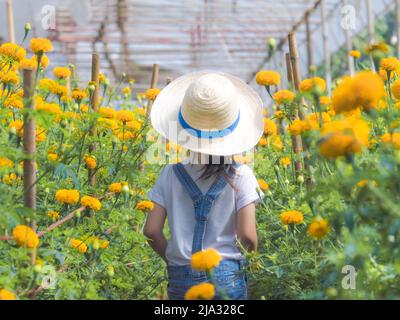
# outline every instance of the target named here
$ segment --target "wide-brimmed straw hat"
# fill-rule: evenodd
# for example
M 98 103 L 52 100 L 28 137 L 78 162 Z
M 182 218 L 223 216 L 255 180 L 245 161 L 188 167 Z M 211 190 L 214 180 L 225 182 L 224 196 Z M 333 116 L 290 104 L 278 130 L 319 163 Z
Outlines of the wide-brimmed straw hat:
M 205 154 L 227 156 L 241 153 L 251 149 L 257 144 L 263 133 L 264 125 L 261 98 L 253 89 L 237 77 L 221 72 L 202 71 L 188 74 L 180 77 L 168 84 L 159 94 L 153 104 L 151 111 L 151 121 L 154 129 L 167 139 L 187 149 Z

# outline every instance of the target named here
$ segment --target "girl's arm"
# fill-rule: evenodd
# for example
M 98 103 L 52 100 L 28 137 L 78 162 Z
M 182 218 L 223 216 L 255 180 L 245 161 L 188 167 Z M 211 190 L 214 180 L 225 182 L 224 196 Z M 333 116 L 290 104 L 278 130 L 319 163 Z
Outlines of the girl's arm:
M 250 203 L 239 210 L 237 214 L 236 224 L 237 232 L 237 236 L 239 241 L 244 248 L 248 251 L 257 251 L 258 242 L 256 228 L 256 212 L 254 203 Z
M 164 235 L 163 230 L 166 217 L 166 210 L 161 206 L 154 202 L 154 208 L 148 213 L 146 222 L 145 224 L 143 233 L 148 239 L 149 244 L 158 255 L 160 255 L 163 260 L 167 262 L 165 254 L 167 245 L 167 241 Z

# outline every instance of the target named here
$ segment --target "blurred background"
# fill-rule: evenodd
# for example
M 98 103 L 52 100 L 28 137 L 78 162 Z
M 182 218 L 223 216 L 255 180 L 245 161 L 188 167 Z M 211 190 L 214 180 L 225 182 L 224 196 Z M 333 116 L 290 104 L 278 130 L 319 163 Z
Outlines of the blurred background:
M 265 96 L 265 92 L 254 84 L 254 74 L 261 69 L 275 69 L 285 74 L 285 54 L 287 50 L 287 34 L 292 31 L 296 32 L 303 76 L 308 74 L 311 65 L 329 78 L 346 69 L 347 54 L 336 54 L 360 45 L 359 38 L 368 42 L 375 41 L 372 30 L 380 29 L 377 34 L 396 45 L 398 35 L 394 21 L 397 0 L 288 0 L 279 2 L 270 0 L 75 0 L 0 0 L 0 42 L 9 41 L 7 10 L 11 3 L 14 12 L 15 40 L 21 42 L 24 32 L 22 27 L 27 21 L 32 24 L 32 37 L 48 37 L 54 42 L 55 50 L 49 54 L 53 66 L 71 63 L 77 66 L 83 81 L 90 78 L 91 52 L 96 50 L 100 55 L 102 72 L 112 79 L 118 79 L 123 71 L 136 81 L 135 90 L 142 92 L 149 87 L 152 65 L 157 62 L 160 66 L 159 86 L 163 86 L 167 78 L 175 78 L 183 74 L 200 69 L 221 70 L 237 75 Z

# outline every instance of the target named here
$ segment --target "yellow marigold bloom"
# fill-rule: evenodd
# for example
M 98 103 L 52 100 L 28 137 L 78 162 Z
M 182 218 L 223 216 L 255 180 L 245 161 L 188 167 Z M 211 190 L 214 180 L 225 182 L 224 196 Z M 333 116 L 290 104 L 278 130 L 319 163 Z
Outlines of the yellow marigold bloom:
M 104 117 L 110 119 L 114 119 L 116 116 L 116 110 L 114 108 L 108 107 L 101 107 L 98 109 L 98 113 L 99 113 Z
M 16 132 L 18 136 L 22 137 L 23 135 L 23 121 L 21 120 L 14 120 L 16 121 L 11 121 L 8 126 L 10 130 L 11 129 L 15 129 Z
M 60 115 L 62 112 L 58 104 L 54 103 L 43 103 L 36 106 L 36 108 L 37 110 L 41 110 L 47 113 L 53 114 L 56 115 Z
M 86 168 L 89 169 L 95 169 L 97 165 L 96 159 L 92 156 L 88 155 L 85 155 L 83 160 L 84 160 Z
M 349 53 L 349 55 L 357 59 L 361 57 L 361 52 L 357 50 L 351 50 Z
M 137 132 L 141 130 L 142 124 L 138 121 L 135 120 L 133 121 L 126 122 L 126 128 L 127 128 L 133 131 L 133 132 Z
M 291 135 L 299 135 L 303 133 L 304 131 L 304 123 L 303 121 L 299 119 L 296 119 L 292 121 L 292 122 L 288 127 L 288 131 L 289 131 Z
M 19 180 L 19 178 L 15 173 L 12 173 L 4 175 L 2 180 L 4 184 L 9 185 L 11 185 Z
M 395 71 L 399 69 L 400 67 L 400 62 L 397 58 L 393 57 L 387 57 L 389 58 L 385 58 L 381 59 L 380 64 L 380 68 L 385 71 Z
M 49 63 L 50 62 L 48 57 L 44 54 L 41 57 L 40 63 L 40 67 L 44 69 L 46 69 L 48 67 Z M 37 55 L 35 55 L 32 59 L 37 62 Z
M 30 42 L 30 47 L 32 51 L 36 54 L 49 52 L 53 50 L 53 47 L 51 41 L 47 39 L 43 38 L 32 38 Z
M 3 43 L 0 47 L 0 55 L 1 55 L 10 59 L 19 62 L 26 58 L 26 53 L 25 49 L 16 44 L 12 43 Z
M 117 119 L 122 122 L 126 122 L 133 121 L 134 119 L 134 113 L 133 111 L 125 110 L 118 110 L 116 114 Z
M 17 225 L 13 230 L 12 235 L 13 233 L 13 238 L 19 246 L 30 248 L 36 248 L 39 244 L 39 239 L 36 233 L 31 227 L 24 225 Z
M 136 206 L 137 209 L 143 211 L 143 212 L 147 211 L 151 211 L 154 207 L 154 203 L 150 201 L 143 200 L 143 201 L 138 202 Z
M 109 241 L 107 240 L 103 240 L 101 241 L 100 242 L 100 248 L 103 249 L 104 249 L 108 248 L 109 244 Z
M 276 135 L 277 133 L 277 127 L 274 121 L 270 119 L 266 118 L 264 118 L 264 134 L 271 135 Z
M 109 191 L 115 193 L 120 193 L 122 190 L 122 183 L 118 182 L 114 183 L 113 183 L 109 185 Z
M 4 168 L 7 167 L 12 168 L 14 164 L 11 160 L 5 157 L 0 157 L 0 168 Z
M 76 249 L 81 253 L 86 253 L 87 251 L 87 246 L 82 240 L 76 239 L 71 239 L 70 242 L 70 246 Z
M 50 161 L 56 161 L 58 159 L 58 155 L 56 153 L 52 152 L 48 152 L 47 159 Z
M 390 51 L 390 47 L 384 42 L 380 42 L 378 43 L 374 43 L 365 48 L 365 52 L 368 54 L 385 53 L 389 53 Z
M 15 94 L 11 94 L 3 103 L 4 107 L 11 108 L 22 109 L 23 107 L 23 99 L 19 96 Z
M 329 135 L 319 146 L 319 150 L 322 156 L 326 158 L 335 158 L 349 154 L 353 153 L 357 153 L 361 151 L 361 145 L 353 136 L 349 135 L 339 132 Z
M 124 95 L 129 96 L 131 93 L 131 88 L 127 86 L 123 88 L 122 91 Z
M 317 112 L 314 113 L 312 113 L 307 116 L 307 120 L 319 123 L 322 115 L 322 122 L 325 123 L 332 121 L 330 115 L 326 112 L 321 112 L 323 113 Z
M 277 86 L 280 82 L 280 74 L 274 71 L 266 70 L 262 70 L 256 73 L 256 83 L 260 85 L 266 86 L 270 86 L 272 85 Z
M 114 119 L 102 118 L 98 118 L 97 121 L 101 127 L 106 128 L 104 129 L 109 129 L 113 130 L 117 129 L 118 126 L 117 123 Z
M 267 139 L 263 137 L 259 140 L 259 145 L 263 147 L 267 145 L 268 143 Z
M 214 298 L 215 294 L 215 289 L 214 285 L 210 283 L 205 282 L 200 284 L 192 286 L 186 293 L 185 296 L 185 300 L 210 300 Z
M 28 59 L 24 59 L 20 62 L 19 67 L 21 69 L 27 69 L 36 70 L 38 66 L 37 63 L 37 61 L 32 58 Z
M 147 100 L 151 101 L 155 100 L 155 99 L 158 95 L 160 93 L 160 89 L 156 88 L 151 88 L 147 90 L 145 94 Z
M 283 119 L 284 115 L 283 111 L 282 110 L 278 110 L 274 112 L 274 118 L 281 119 Z
M 67 67 L 55 67 L 53 70 L 53 72 L 54 76 L 60 79 L 65 79 L 71 76 L 71 72 L 69 68 Z
M 389 133 L 387 133 L 381 136 L 381 141 L 386 144 L 393 145 L 396 149 L 400 149 L 400 132 L 395 132 L 391 134 Z
M 265 180 L 261 179 L 257 179 L 258 184 L 261 190 L 269 190 L 269 186 L 267 182 Z
M 124 131 L 126 132 L 120 132 L 117 136 L 118 139 L 121 140 L 128 141 L 134 138 L 135 136 L 132 132 L 128 131 Z
M 305 79 L 301 82 L 299 88 L 301 92 L 305 93 L 309 93 L 315 90 L 322 92 L 326 90 L 326 85 L 325 80 L 319 77 L 312 77 L 314 78 Z
M 347 77 L 341 81 L 335 90 L 332 97 L 332 107 L 336 113 L 340 113 L 356 109 L 358 108 L 367 109 L 373 108 L 377 106 L 379 100 L 385 96 L 384 84 L 380 76 L 375 73 L 368 71 L 363 71 L 358 73 L 353 77 Z
M 318 219 L 313 220 L 309 226 L 308 229 L 308 235 L 318 240 L 326 236 L 329 232 L 329 225 L 327 221 L 325 219 L 321 218 L 316 218 Z
M 273 96 L 273 98 L 278 105 L 292 102 L 295 98 L 295 93 L 291 92 L 293 91 L 285 90 L 279 90 L 281 91 L 277 91 Z
M 388 72 L 384 70 L 380 69 L 378 72 L 379 75 L 383 81 L 388 81 Z M 391 78 L 392 80 L 395 75 L 394 71 L 393 73 L 392 71 L 390 74 L 390 80 Z
M 135 112 L 141 116 L 146 116 L 146 110 L 143 108 L 135 108 Z
M 93 197 L 89 196 L 83 196 L 81 200 L 81 205 L 85 207 L 89 207 L 91 209 L 95 211 L 99 211 L 101 208 L 101 202 L 97 199 Z
M 391 86 L 391 91 L 393 95 L 396 99 L 400 99 L 400 80 L 397 80 L 393 82 Z
M 60 217 L 60 213 L 56 211 L 51 210 L 47 212 L 47 216 L 50 218 L 54 219 L 55 220 L 59 218 Z
M 284 146 L 283 147 L 283 143 L 281 137 L 277 135 L 274 135 L 269 137 L 271 146 L 277 151 L 282 151 Z
M 295 210 L 293 210 L 289 211 L 281 212 L 280 217 L 282 224 L 286 225 L 293 224 L 298 224 L 302 222 L 303 222 L 304 218 L 303 214 L 299 211 Z
M 107 81 L 107 77 L 102 73 L 99 73 L 99 82 L 102 83 L 106 82 Z
M 54 82 L 53 86 L 50 89 L 50 91 L 54 94 L 58 95 L 59 97 L 66 96 L 67 96 L 68 92 L 68 90 L 66 86 L 61 85 Z
M 39 81 L 39 85 L 38 85 L 40 90 L 48 91 L 52 91 L 52 89 L 55 85 L 56 87 L 56 82 L 54 80 L 45 78 L 40 80 Z
M 374 180 L 362 179 L 364 180 L 361 180 L 357 182 L 357 186 L 360 188 L 362 188 L 369 184 L 373 187 L 376 187 L 377 186 L 377 182 Z
M 78 190 L 72 189 L 61 189 L 56 192 L 55 197 L 56 201 L 60 202 L 59 203 L 72 205 L 76 204 L 79 200 L 80 195 Z
M 193 254 L 191 258 L 191 266 L 194 270 L 203 271 L 209 271 L 218 266 L 222 258 L 221 257 L 220 253 L 216 250 L 212 248 L 207 249 L 199 251 Z
M 74 89 L 72 92 L 72 98 L 75 100 L 79 102 L 86 98 L 87 96 L 87 94 L 85 90 L 79 89 Z
M 280 164 L 284 167 L 286 167 L 290 165 L 291 163 L 291 162 L 290 158 L 286 157 L 284 157 L 280 159 Z
M 321 96 L 319 99 L 319 103 L 324 106 L 327 105 L 331 104 L 329 103 L 331 102 L 329 97 L 327 96 Z
M 0 300 L 14 300 L 16 299 L 16 295 L 12 292 L 5 289 L 0 289 Z
M 17 85 L 19 82 L 19 78 L 16 72 L 12 71 L 10 71 L 4 74 L 0 71 L 0 79 L 4 84 L 8 84 Z

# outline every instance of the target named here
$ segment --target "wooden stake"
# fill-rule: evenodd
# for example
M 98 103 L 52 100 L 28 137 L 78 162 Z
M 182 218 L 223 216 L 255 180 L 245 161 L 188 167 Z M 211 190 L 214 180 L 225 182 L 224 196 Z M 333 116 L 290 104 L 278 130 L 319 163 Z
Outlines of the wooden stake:
M 287 80 L 289 85 L 292 86 L 293 79 L 292 72 L 292 67 L 291 62 L 290 53 L 285 53 L 286 66 L 287 74 Z
M 153 64 L 152 75 L 151 81 L 150 88 L 155 88 L 157 87 L 159 72 L 159 65 L 157 64 Z M 147 108 L 147 115 L 149 116 L 151 111 L 152 103 L 152 101 L 149 101 L 146 110 Z
M 310 71 L 313 64 L 313 56 L 312 37 L 310 27 L 309 17 L 310 13 L 308 10 L 305 15 L 306 36 L 307 50 L 307 55 L 308 69 L 308 73 L 310 77 L 311 73 Z
M 98 110 L 99 98 L 99 57 L 97 53 L 93 53 L 92 56 L 92 64 L 91 77 L 91 81 L 94 82 L 95 88 L 94 92 L 92 94 L 91 101 L 91 105 L 92 109 L 96 112 Z M 95 169 L 88 169 L 88 174 L 89 184 L 93 187 L 96 183 Z M 93 125 L 90 131 L 90 136 L 95 136 L 97 133 L 96 127 L 97 126 Z M 95 144 L 91 143 L 89 147 L 89 153 L 91 153 L 96 150 L 95 149 Z
M 24 159 L 24 203 L 25 207 L 35 210 L 36 208 L 36 184 L 35 186 L 36 176 L 35 159 L 33 158 L 36 153 L 36 137 L 35 122 L 29 114 L 24 116 L 23 137 L 23 148 L 27 159 Z M 24 108 L 30 110 L 34 109 L 34 101 L 33 97 L 34 93 L 34 70 L 24 69 L 23 74 L 24 105 Z
M 321 2 L 321 11 L 322 33 L 323 48 L 324 56 L 325 78 L 328 95 L 331 96 L 331 61 L 329 45 L 328 24 L 328 19 L 326 9 L 326 2 L 327 1 L 323 0 Z
M 349 26 L 348 25 L 344 28 L 346 41 L 347 59 L 348 71 L 351 76 L 353 76 L 355 72 L 354 59 L 355 58 L 349 55 L 350 51 L 352 51 L 352 47 L 351 30 Z M 348 4 L 348 0 L 344 0 L 343 2 L 344 6 L 347 6 Z
M 374 38 L 374 33 L 375 25 L 373 11 L 372 4 L 371 0 L 366 0 L 367 8 L 367 12 L 368 32 L 368 38 L 369 44 L 373 44 L 375 39 Z M 375 66 L 372 55 L 370 55 L 371 65 L 371 67 L 372 71 L 376 71 Z
M 13 4 L 12 0 L 7 0 L 7 12 L 8 24 L 8 28 L 9 42 L 14 43 L 15 43 L 15 38 L 14 21 L 13 8 Z

